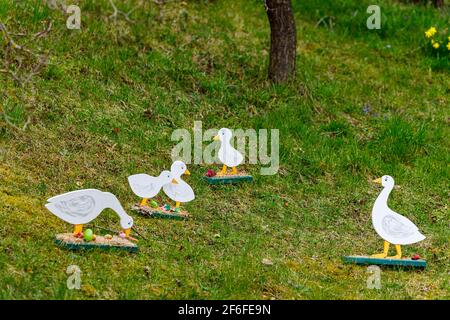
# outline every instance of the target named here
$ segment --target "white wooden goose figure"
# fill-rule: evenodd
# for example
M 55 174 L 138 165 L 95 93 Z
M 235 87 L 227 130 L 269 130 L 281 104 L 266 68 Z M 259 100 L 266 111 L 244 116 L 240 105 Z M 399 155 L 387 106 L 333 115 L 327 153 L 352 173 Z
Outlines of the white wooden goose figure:
M 74 235 L 81 233 L 83 228 L 83 224 L 88 223 L 96 218 L 104 209 L 109 208 L 113 210 L 120 217 L 120 224 L 127 238 L 133 225 L 133 219 L 124 210 L 116 196 L 111 193 L 102 191 L 95 189 L 85 189 L 66 193 L 50 198 L 45 206 L 48 210 L 61 219 L 75 226 L 74 231 Z
M 173 177 L 171 171 L 163 170 L 158 177 L 154 177 L 147 174 L 138 174 L 132 175 L 128 177 L 129 184 L 132 190 L 135 194 L 143 199 L 140 205 L 142 206 L 146 205 L 149 198 L 152 198 L 157 195 L 160 191 L 163 185 L 173 181 Z
M 390 209 L 387 204 L 388 197 L 394 187 L 394 179 L 390 176 L 386 175 L 384 176 L 373 181 L 373 182 L 380 183 L 384 188 L 379 195 L 376 200 L 372 210 L 372 221 L 374 228 L 380 237 L 384 239 L 384 249 L 383 253 L 372 255 L 372 257 L 381 258 L 386 258 L 388 254 L 390 244 L 394 244 L 396 248 L 396 255 L 388 258 L 398 259 L 402 258 L 401 245 L 412 244 L 424 240 L 425 236 L 421 234 L 415 224 L 408 219 Z
M 217 173 L 218 176 L 222 176 L 227 174 L 227 167 L 232 167 L 232 175 L 237 175 L 237 166 L 242 163 L 244 157 L 239 151 L 232 147 L 230 142 L 232 137 L 232 133 L 230 129 L 223 128 L 218 131 L 218 134 L 214 138 L 215 141 L 219 140 L 221 143 L 218 153 L 218 158 L 223 164 L 222 170 Z
M 179 207 L 181 203 L 192 201 L 195 197 L 193 189 L 184 181 L 180 178 L 184 174 L 191 175 L 185 163 L 181 161 L 175 161 L 171 167 L 171 172 L 174 179 L 169 183 L 164 185 L 163 189 L 166 195 L 171 199 L 176 202 L 176 207 Z

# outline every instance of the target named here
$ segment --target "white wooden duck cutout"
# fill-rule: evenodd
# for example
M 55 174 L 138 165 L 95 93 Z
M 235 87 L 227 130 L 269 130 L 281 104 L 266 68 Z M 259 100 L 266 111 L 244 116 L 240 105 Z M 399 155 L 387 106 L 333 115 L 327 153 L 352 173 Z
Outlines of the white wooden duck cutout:
M 222 176 L 227 174 L 227 167 L 231 167 L 232 169 L 231 175 L 237 175 L 237 166 L 242 163 L 244 157 L 239 151 L 232 147 L 230 142 L 232 137 L 232 133 L 230 129 L 223 128 L 218 131 L 218 134 L 214 138 L 215 141 L 219 140 L 221 143 L 218 153 L 218 158 L 223 164 L 222 170 L 217 173 L 218 176 Z
M 174 180 L 171 171 L 163 170 L 158 177 L 154 177 L 147 174 L 138 174 L 132 175 L 128 177 L 129 184 L 132 190 L 135 194 L 143 199 L 140 205 L 143 206 L 147 204 L 148 199 L 152 198 L 157 195 L 160 191 L 163 185 L 164 185 Z
M 181 161 L 175 161 L 171 167 L 171 172 L 174 179 L 169 183 L 164 185 L 163 189 L 166 195 L 171 199 L 176 202 L 176 207 L 179 207 L 181 203 L 192 201 L 195 197 L 193 189 L 184 181 L 180 178 L 184 174 L 191 175 L 185 163 Z
M 120 224 L 126 236 L 128 236 L 133 225 L 133 219 L 124 210 L 116 196 L 111 193 L 102 191 L 95 189 L 85 189 L 66 193 L 50 198 L 45 206 L 48 210 L 61 219 L 75 226 L 74 231 L 74 235 L 81 233 L 83 228 L 83 224 L 88 223 L 96 218 L 104 209 L 109 208 L 113 210 L 120 217 Z
M 386 258 L 388 254 L 390 244 L 394 244 L 396 248 L 396 255 L 388 258 L 398 259 L 402 258 L 401 245 L 412 244 L 424 240 L 425 236 L 421 234 L 415 224 L 408 219 L 390 209 L 387 204 L 388 197 L 394 187 L 394 179 L 390 176 L 386 175 L 384 176 L 373 181 L 373 182 L 380 183 L 384 188 L 375 201 L 372 211 L 372 221 L 374 228 L 381 238 L 385 239 L 383 253 L 372 255 L 372 257 L 381 258 Z

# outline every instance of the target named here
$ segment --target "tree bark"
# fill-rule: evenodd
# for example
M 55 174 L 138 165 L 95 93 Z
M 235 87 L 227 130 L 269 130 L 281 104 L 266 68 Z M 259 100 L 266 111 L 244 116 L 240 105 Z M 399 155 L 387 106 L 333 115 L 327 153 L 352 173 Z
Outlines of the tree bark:
M 431 1 L 436 8 L 443 7 L 444 3 L 444 0 L 433 0 Z M 411 2 L 415 3 L 416 4 L 421 2 L 422 3 L 428 4 L 429 1 L 427 0 L 412 0 Z
M 270 80 L 276 83 L 284 82 L 295 75 L 296 61 L 296 28 L 295 21 L 292 10 L 291 0 L 265 0 L 266 8 L 271 31 L 270 61 L 269 64 L 268 76 Z

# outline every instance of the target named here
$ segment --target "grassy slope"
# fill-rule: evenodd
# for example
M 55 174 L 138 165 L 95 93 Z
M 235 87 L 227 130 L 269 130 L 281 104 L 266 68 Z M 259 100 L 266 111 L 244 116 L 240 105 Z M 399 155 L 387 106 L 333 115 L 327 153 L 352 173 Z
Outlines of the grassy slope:
M 0 298 L 298 298 L 449 298 L 448 150 L 449 70 L 429 68 L 433 61 L 417 49 L 422 39 L 423 31 L 433 23 L 442 28 L 449 25 L 448 12 L 381 1 L 385 28 L 378 32 L 365 29 L 367 1 L 334 1 L 334 6 L 318 1 L 294 1 L 298 27 L 298 80 L 282 88 L 266 83 L 268 27 L 263 6 L 258 1 L 191 1 L 158 6 L 151 2 L 131 16 L 138 22 L 131 25 L 120 19 L 114 23 L 105 19 L 111 12 L 107 1 L 81 0 L 82 31 L 65 30 L 65 16 L 38 5 L 39 1 L 25 1 L 18 5 L 9 0 L 0 4 L 0 18 L 12 32 L 32 34 L 43 29 L 42 21 L 50 17 L 55 23 L 48 37 L 35 42 L 28 36 L 15 39 L 33 49 L 49 52 L 51 65 L 23 89 L 0 73 L 1 106 L 19 126 L 31 115 L 31 121 L 24 133 L 0 121 Z M 136 200 L 126 184 L 127 175 L 144 171 L 154 174 L 170 165 L 171 133 L 176 128 L 192 128 L 193 120 L 203 120 L 203 127 L 279 128 L 281 138 L 279 175 L 266 177 L 258 176 L 254 184 L 237 187 L 211 188 L 202 181 L 206 166 L 188 166 L 193 175 L 188 179 L 198 198 L 185 206 L 194 214 L 189 222 L 171 222 L 134 216 L 136 226 L 147 236 L 138 255 L 102 252 L 70 253 L 52 245 L 53 234 L 71 229 L 42 208 L 46 198 L 72 189 L 94 187 L 116 193 L 126 208 Z M 392 174 L 400 187 L 391 195 L 390 206 L 417 223 L 428 239 L 418 244 L 404 247 L 405 255 L 418 253 L 430 262 L 426 271 L 383 270 L 381 291 L 366 289 L 367 272 L 365 267 L 342 265 L 340 257 L 346 254 L 369 254 L 381 250 L 382 242 L 371 227 L 370 206 L 380 190 L 369 181 L 383 174 Z M 67 291 L 65 270 L 69 264 L 78 264 L 82 271 L 82 291 Z M 117 229 L 117 220 L 112 212 L 104 212 L 97 224 Z M 314 24 L 325 15 L 336 16 L 334 30 Z M 274 266 L 261 265 L 262 258 L 271 258 Z M 361 110 L 370 103 L 368 116 Z M 258 167 L 247 167 L 256 175 Z

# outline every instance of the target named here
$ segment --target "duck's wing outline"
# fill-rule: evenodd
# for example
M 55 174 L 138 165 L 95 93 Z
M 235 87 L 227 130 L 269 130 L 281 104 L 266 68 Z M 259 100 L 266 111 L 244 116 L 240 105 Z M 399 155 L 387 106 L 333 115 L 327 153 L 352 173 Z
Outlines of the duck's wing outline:
M 178 179 L 178 184 L 169 183 L 164 185 L 163 189 L 167 196 L 173 200 L 173 201 L 186 202 L 193 201 L 191 200 L 195 199 L 195 195 L 193 189 L 185 182 L 180 179 L 179 181 Z
M 236 165 L 237 165 L 241 164 L 244 158 L 242 154 L 237 150 L 235 148 L 235 157 L 234 155 Z
M 229 144 L 227 145 L 225 144 L 220 147 L 218 155 L 219 159 L 222 163 L 232 167 L 241 164 L 244 158 L 242 154 L 236 149 Z
M 405 238 L 410 236 L 414 234 L 418 230 L 417 226 L 408 219 L 402 215 L 398 214 L 391 210 L 389 210 L 390 212 L 383 217 L 381 223 L 382 228 L 386 234 L 392 237 L 397 238 Z
M 82 194 L 86 193 L 87 194 L 94 194 L 101 193 L 103 192 L 97 189 L 81 189 L 83 190 L 79 190 L 67 192 L 66 193 L 51 197 L 52 198 L 47 199 L 47 202 L 54 202 L 59 201 L 66 200 L 72 197 L 72 195 Z
M 149 198 L 154 197 L 158 193 L 162 186 L 158 182 L 158 178 L 145 174 L 136 174 L 128 177 L 129 184 L 133 192 L 138 196 L 142 198 Z
M 48 210 L 61 219 L 72 224 L 81 224 L 89 222 L 97 216 L 103 210 L 103 194 L 101 191 L 94 189 L 87 189 L 83 190 L 73 191 L 50 198 L 45 206 Z

